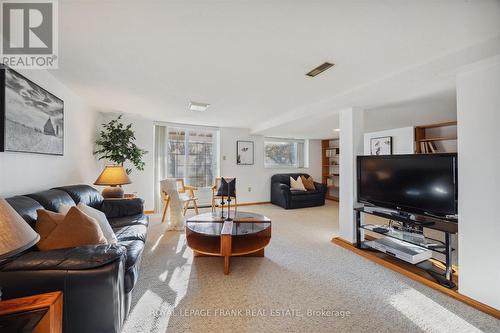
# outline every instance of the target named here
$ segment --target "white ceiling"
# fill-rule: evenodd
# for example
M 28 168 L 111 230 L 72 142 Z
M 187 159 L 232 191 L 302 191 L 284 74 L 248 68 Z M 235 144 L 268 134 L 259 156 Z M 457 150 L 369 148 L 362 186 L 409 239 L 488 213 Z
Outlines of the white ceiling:
M 373 107 L 454 89 L 454 74 L 461 66 L 500 53 L 500 1 L 418 1 L 402 0 L 380 1 L 191 1 L 82 1 L 60 0 L 59 4 L 60 68 L 52 73 L 101 111 L 116 111 L 139 114 L 154 120 L 209 125 L 251 128 L 254 133 L 315 138 L 331 136 L 331 129 L 337 127 L 335 115 L 341 107 L 352 106 Z M 316 78 L 309 78 L 303 74 L 325 61 L 335 62 L 336 66 Z M 189 100 L 212 104 L 206 113 L 187 112 Z

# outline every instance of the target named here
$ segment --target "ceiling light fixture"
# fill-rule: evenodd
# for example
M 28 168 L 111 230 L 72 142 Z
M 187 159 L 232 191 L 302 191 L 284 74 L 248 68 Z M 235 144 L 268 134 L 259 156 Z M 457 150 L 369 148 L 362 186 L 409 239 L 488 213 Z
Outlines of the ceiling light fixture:
M 202 112 L 207 110 L 207 108 L 211 105 L 207 103 L 191 102 L 189 102 L 189 107 L 188 105 L 189 110 L 194 111 Z
M 340 128 L 337 128 L 333 129 L 333 131 L 338 132 L 340 132 Z
M 335 64 L 327 62 L 326 62 L 322 64 L 313 69 L 307 73 L 305 74 L 310 77 L 314 77 L 320 74 L 330 68 L 334 66 Z

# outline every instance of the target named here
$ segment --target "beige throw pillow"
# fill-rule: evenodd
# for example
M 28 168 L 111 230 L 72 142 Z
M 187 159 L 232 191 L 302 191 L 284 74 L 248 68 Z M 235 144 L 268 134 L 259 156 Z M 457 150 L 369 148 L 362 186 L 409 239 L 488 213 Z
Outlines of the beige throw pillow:
M 98 210 L 84 204 L 80 202 L 77 206 L 82 212 L 91 217 L 95 219 L 98 223 L 102 231 L 104 236 L 109 244 L 116 244 L 118 240 L 117 239 L 115 234 L 104 213 Z
M 314 181 L 312 177 L 307 178 L 304 176 L 300 176 L 301 179 L 304 186 L 306 190 L 316 190 L 314 183 Z
M 292 191 L 306 191 L 306 190 L 302 182 L 302 181 L 301 177 L 298 177 L 296 181 L 293 177 L 290 177 L 290 186 Z
M 81 202 L 76 206 L 84 213 L 89 216 L 95 219 L 98 223 L 105 237 L 109 244 L 116 244 L 118 240 L 117 240 L 116 236 L 109 223 L 104 213 L 85 204 Z M 59 213 L 67 214 L 72 206 L 64 205 L 59 206 Z
M 35 226 L 35 230 L 40 236 L 39 243 L 43 242 L 52 232 L 56 227 L 56 226 L 64 221 L 65 214 L 57 213 L 43 209 L 39 209 L 37 212 L 37 220 Z
M 37 243 L 37 247 L 43 251 L 89 245 L 108 244 L 99 225 L 95 219 L 88 216 L 76 207 L 71 207 L 61 222 L 61 214 L 55 213 L 47 213 L 42 210 L 37 211 L 38 215 L 42 216 L 42 220 L 37 218 L 37 224 L 42 223 L 36 228 L 46 231 L 52 229 L 50 233 Z M 51 218 L 53 223 L 49 222 Z

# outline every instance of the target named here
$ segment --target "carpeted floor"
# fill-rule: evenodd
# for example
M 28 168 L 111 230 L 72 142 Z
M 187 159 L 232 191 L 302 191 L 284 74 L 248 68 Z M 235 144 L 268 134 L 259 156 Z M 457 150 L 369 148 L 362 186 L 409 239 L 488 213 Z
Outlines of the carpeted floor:
M 361 257 L 331 243 L 331 239 L 338 229 L 338 205 L 330 202 L 323 207 L 287 211 L 272 205 L 240 207 L 242 211 L 255 211 L 269 216 L 273 222 L 272 239 L 264 258 L 232 258 L 230 275 L 223 275 L 223 263 L 221 258 L 193 258 L 191 250 L 186 246 L 184 232 L 164 232 L 165 225 L 159 223 L 159 216 L 153 216 L 139 280 L 133 294 L 133 305 L 123 333 L 151 332 L 383 332 L 500 332 L 500 321 Z

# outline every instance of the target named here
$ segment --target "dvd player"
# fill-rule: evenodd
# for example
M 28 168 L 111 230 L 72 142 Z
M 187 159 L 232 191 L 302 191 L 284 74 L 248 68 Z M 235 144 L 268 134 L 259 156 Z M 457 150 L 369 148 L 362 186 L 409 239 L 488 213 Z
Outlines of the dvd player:
M 367 246 L 387 254 L 403 260 L 410 263 L 415 264 L 419 263 L 432 257 L 432 251 L 423 248 L 403 241 L 386 237 L 385 237 L 370 241 L 366 241 L 363 243 Z

